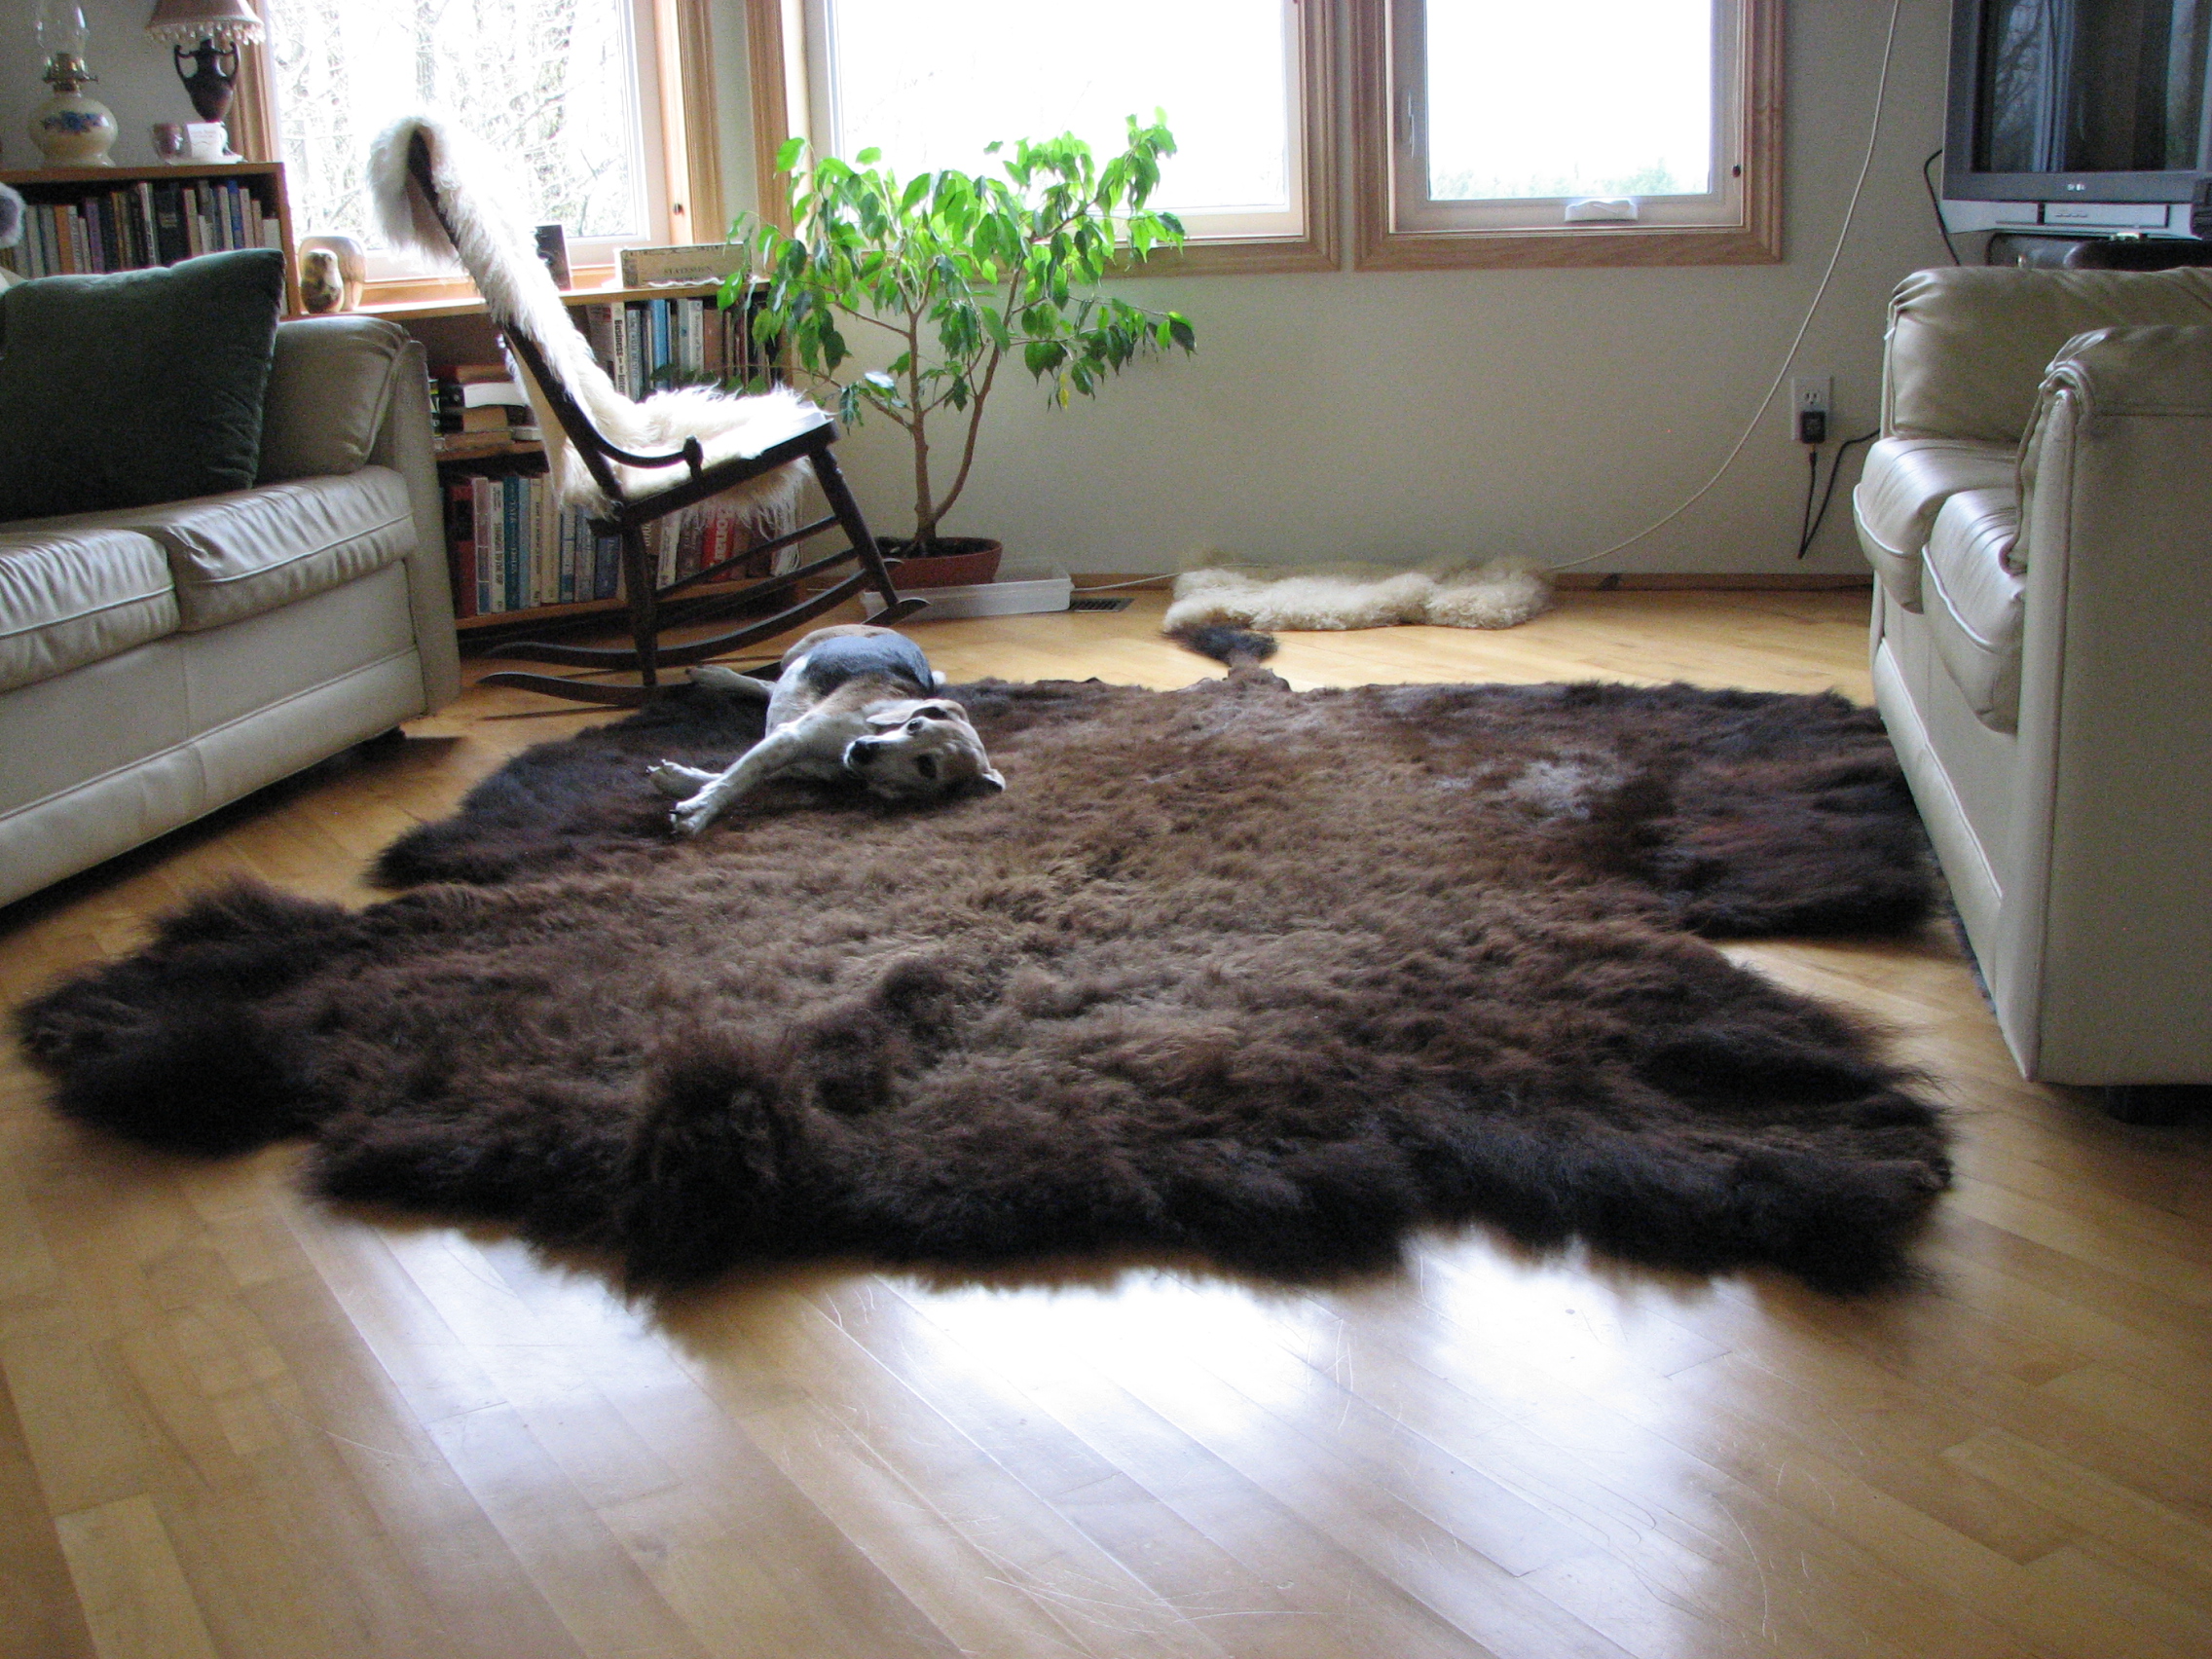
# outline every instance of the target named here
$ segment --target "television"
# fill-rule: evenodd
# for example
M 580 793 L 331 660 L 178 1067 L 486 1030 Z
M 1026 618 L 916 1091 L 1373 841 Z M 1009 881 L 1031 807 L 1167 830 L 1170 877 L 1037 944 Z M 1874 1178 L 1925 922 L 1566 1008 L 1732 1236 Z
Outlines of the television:
M 1949 201 L 2038 204 L 2040 211 L 2005 210 L 1993 221 L 2055 226 L 2190 230 L 2190 203 L 2212 204 L 2212 0 L 1954 0 L 1943 196 Z

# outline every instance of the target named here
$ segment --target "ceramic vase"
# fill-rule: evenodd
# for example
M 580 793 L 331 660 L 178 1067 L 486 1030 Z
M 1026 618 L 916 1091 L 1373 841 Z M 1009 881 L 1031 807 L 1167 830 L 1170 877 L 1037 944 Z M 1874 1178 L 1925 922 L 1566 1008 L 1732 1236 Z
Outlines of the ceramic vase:
M 103 104 L 73 88 L 58 91 L 33 110 L 28 125 L 29 134 L 51 167 L 114 166 L 109 154 L 119 132 L 114 114 Z

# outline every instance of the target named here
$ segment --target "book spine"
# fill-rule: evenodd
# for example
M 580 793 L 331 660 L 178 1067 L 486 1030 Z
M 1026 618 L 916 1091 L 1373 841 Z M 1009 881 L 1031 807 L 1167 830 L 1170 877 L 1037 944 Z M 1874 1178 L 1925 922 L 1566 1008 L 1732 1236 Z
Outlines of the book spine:
M 607 307 L 609 350 L 609 373 L 616 388 L 626 393 L 629 386 L 628 364 L 629 356 L 626 307 L 616 304 Z
M 490 480 L 482 476 L 471 479 L 472 510 L 472 525 L 475 535 L 477 614 L 494 613 L 493 580 L 495 535 L 492 516 Z
M 463 619 L 477 614 L 478 594 L 474 551 L 473 513 L 473 488 L 467 480 L 451 483 L 447 490 L 447 541 L 450 582 L 457 618 Z
M 561 603 L 563 587 L 559 539 L 559 515 L 550 477 L 533 477 L 530 482 L 534 514 L 534 535 L 539 546 L 542 571 L 541 588 L 544 604 L 554 605 Z
M 526 548 L 525 572 L 525 604 L 533 608 L 547 604 L 546 558 L 539 510 L 539 490 L 535 479 L 523 474 L 517 481 L 523 535 Z
M 75 208 L 68 211 L 74 272 L 91 275 L 93 271 L 90 226 L 83 213 Z
M 643 398 L 646 387 L 647 374 L 646 345 L 649 333 L 645 302 L 629 302 L 626 307 L 629 349 L 627 390 L 632 399 Z
M 188 255 L 183 223 L 183 204 L 181 189 L 176 184 L 165 183 L 154 190 L 155 257 L 160 264 L 171 264 Z
M 521 532 L 520 478 L 510 474 L 501 480 L 504 558 L 502 575 L 508 610 L 519 610 L 526 607 L 523 584 L 525 548 Z
M 651 338 L 648 382 L 655 385 L 666 385 L 665 372 L 670 362 L 669 303 L 663 299 L 649 301 Z

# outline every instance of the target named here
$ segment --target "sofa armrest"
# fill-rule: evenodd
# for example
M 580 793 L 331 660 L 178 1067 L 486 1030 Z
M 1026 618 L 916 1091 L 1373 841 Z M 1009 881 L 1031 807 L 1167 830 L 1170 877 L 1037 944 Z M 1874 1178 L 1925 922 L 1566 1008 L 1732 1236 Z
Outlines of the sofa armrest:
M 441 487 L 436 468 L 426 356 L 421 344 L 407 337 L 392 369 L 390 392 L 367 461 L 398 471 L 405 480 L 416 523 L 416 547 L 405 557 L 415 633 L 429 710 L 435 710 L 456 698 L 461 687 L 458 649 L 448 568 Z
M 1892 300 L 1885 355 L 1883 427 L 1890 436 L 1960 438 L 2016 444 L 2029 425 L 2046 367 L 2068 341 L 2087 331 L 2136 324 L 2212 324 L 2212 271 L 2188 268 L 2157 273 L 1958 267 L 1913 273 L 1900 283 Z
M 2212 416 L 2212 317 L 2203 325 L 2147 325 L 2106 328 L 2073 337 L 2052 359 L 2042 385 L 2041 404 L 2046 410 L 2062 390 L 2074 395 L 2085 416 Z
M 2025 820 L 2047 814 L 2050 834 L 2017 883 L 2025 897 L 2042 892 L 2041 927 L 2018 946 L 2029 956 L 2009 977 L 2026 984 L 2037 962 L 2065 966 L 2048 974 L 2037 1075 L 2064 1082 L 2197 1080 L 2180 1075 L 2170 985 L 2212 960 L 2212 591 L 2205 578 L 2206 525 L 2212 524 L 2212 326 L 2108 329 L 2073 342 L 2051 367 L 2022 470 L 2031 473 L 2019 548 L 2026 567 L 2024 665 L 2019 722 L 2022 766 L 2013 796 Z M 2140 1069 L 2111 1071 L 2124 1057 Z

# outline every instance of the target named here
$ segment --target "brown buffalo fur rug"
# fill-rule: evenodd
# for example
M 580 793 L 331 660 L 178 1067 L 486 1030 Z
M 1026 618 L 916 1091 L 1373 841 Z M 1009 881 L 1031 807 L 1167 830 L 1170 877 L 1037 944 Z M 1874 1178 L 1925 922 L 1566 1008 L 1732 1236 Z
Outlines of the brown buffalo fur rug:
M 962 1267 L 1090 1249 L 1197 1250 L 1240 1271 L 1306 1276 L 1388 1263 L 1410 1227 L 1483 1219 L 1538 1245 L 1579 1237 L 1627 1258 L 1703 1271 L 1770 1263 L 1840 1291 L 1893 1277 L 1912 1225 L 1949 1178 L 1939 1118 L 1851 1018 L 1733 965 L 1699 938 L 1902 929 L 1931 897 L 1919 825 L 1875 717 L 1837 698 L 1602 685 L 1366 687 L 1294 694 L 1262 669 L 1165 694 L 1090 682 L 962 687 L 1009 793 L 918 809 L 794 784 L 750 800 L 696 843 L 672 843 L 643 764 L 661 756 L 719 765 L 758 733 L 758 706 L 686 689 L 646 714 L 530 752 L 383 857 L 383 879 L 417 889 L 360 913 L 241 885 L 167 916 L 140 953 L 66 981 L 18 1013 L 19 1033 L 68 1115 L 152 1145 L 214 1154 L 307 1135 L 323 1193 L 512 1224 L 538 1242 L 611 1251 L 634 1285 L 672 1286 L 741 1263 L 836 1254 Z

